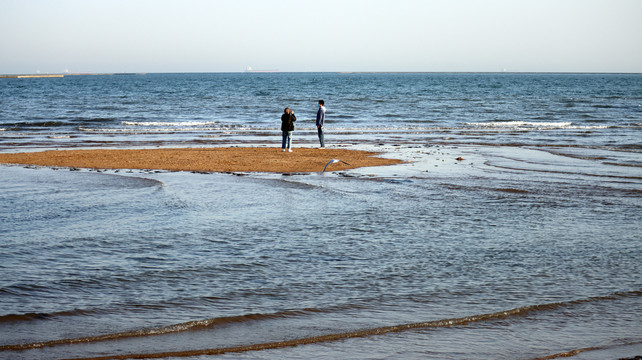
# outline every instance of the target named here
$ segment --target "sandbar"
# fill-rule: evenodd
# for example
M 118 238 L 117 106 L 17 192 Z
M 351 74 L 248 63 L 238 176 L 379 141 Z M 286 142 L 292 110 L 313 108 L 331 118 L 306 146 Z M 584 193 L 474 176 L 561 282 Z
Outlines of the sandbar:
M 256 172 L 279 173 L 320 172 L 331 159 L 339 159 L 343 161 L 329 165 L 327 171 L 337 171 L 365 167 L 391 165 L 404 162 L 400 160 L 377 157 L 378 153 L 358 150 L 336 149 L 301 148 L 293 149 L 293 152 L 282 152 L 280 148 L 244 147 L 222 147 L 220 148 L 179 148 L 133 149 L 54 150 L 39 152 L 5 153 L 0 154 L 0 163 L 54 167 L 98 169 L 135 169 L 202 172 Z

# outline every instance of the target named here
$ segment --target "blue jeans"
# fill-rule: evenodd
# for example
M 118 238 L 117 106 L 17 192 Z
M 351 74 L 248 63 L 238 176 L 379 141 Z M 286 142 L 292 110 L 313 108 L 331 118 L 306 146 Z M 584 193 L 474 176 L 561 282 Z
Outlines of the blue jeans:
M 289 150 L 291 147 L 291 143 L 292 135 L 293 131 L 283 131 L 282 134 L 282 149 L 284 149 L 287 147 Z
M 321 147 L 325 147 L 324 138 L 323 127 L 318 127 L 318 135 Z

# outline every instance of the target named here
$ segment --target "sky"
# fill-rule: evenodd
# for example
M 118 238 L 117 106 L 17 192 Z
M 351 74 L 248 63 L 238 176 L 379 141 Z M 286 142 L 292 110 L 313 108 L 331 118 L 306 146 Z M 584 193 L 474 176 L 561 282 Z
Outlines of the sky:
M 0 0 L 0 74 L 82 72 L 241 72 L 248 68 L 289 72 L 326 71 L 471 72 L 642 72 L 642 0 L 283 0 Z

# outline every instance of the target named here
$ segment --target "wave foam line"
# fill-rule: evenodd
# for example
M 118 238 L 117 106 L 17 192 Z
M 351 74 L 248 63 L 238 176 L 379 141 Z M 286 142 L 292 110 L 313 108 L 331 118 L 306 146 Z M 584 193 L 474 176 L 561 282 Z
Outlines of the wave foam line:
M 515 310 L 477 316 L 400 325 L 397 325 L 357 331 L 289 340 L 232 347 L 231 347 L 156 353 L 115 355 L 96 357 L 66 359 L 72 360 L 145 359 L 152 359 L 178 357 L 189 357 L 209 355 L 220 355 L 228 353 L 236 353 L 293 347 L 304 345 L 343 340 L 353 338 L 358 338 L 400 332 L 413 329 L 432 328 L 439 328 L 464 325 L 473 322 L 482 321 L 492 319 L 499 319 L 515 315 L 523 311 L 522 309 L 515 309 Z
M 322 310 L 312 309 L 286 311 L 269 314 L 250 314 L 238 316 L 211 318 L 213 319 L 198 320 L 156 328 L 108 334 L 86 337 L 54 340 L 42 342 L 23 344 L 6 345 L 0 346 L 0 351 L 9 351 L 33 349 L 82 343 L 89 343 L 122 339 L 160 335 L 210 328 L 220 325 L 272 319 L 283 318 L 300 315 L 308 313 L 322 312 Z M 7 318 L 7 321 L 16 319 L 21 320 L 27 319 L 32 320 L 37 318 L 44 319 L 43 315 L 35 314 L 13 315 Z
M 613 344 L 611 345 L 581 348 L 559 353 L 537 358 L 531 360 L 549 360 L 561 358 L 572 357 L 581 353 L 591 351 L 607 350 L 613 348 L 623 346 L 630 346 L 640 344 L 642 344 L 642 341 L 633 341 L 635 342 Z
M 499 312 L 466 317 L 389 326 L 344 333 L 269 343 L 227 348 L 210 349 L 189 351 L 190 354 L 200 351 L 204 351 L 203 355 L 231 352 L 251 351 L 299 345 L 312 343 L 333 341 L 351 338 L 385 334 L 413 329 L 447 327 L 463 325 L 471 323 L 502 319 L 519 316 L 524 316 L 535 312 L 553 311 L 560 308 L 582 304 L 631 297 L 642 297 L 642 291 L 631 291 L 603 296 L 564 302 L 527 306 Z M 82 343 L 86 343 L 159 335 L 211 328 L 218 325 L 292 317 L 327 312 L 322 309 L 304 309 L 278 312 L 270 314 L 252 314 L 192 321 L 164 327 L 78 338 L 54 340 L 50 341 L 24 344 L 4 345 L 0 346 L 0 351 L 9 351 L 33 349 Z M 131 359 L 150 357 L 155 354 L 137 355 L 133 354 L 117 356 L 90 358 L 85 359 Z M 171 355 L 172 356 L 196 356 L 194 355 Z M 156 358 L 168 357 L 169 355 L 163 355 Z M 178 352 L 178 354 L 189 352 Z
M 148 122 L 126 121 L 122 121 L 122 125 L 135 126 L 200 126 L 216 124 L 218 123 L 215 121 L 196 121 L 174 122 Z
M 494 121 L 490 122 L 470 122 L 465 124 L 469 126 L 494 127 L 528 127 L 551 128 L 560 128 L 569 127 L 573 124 L 570 122 L 539 122 L 517 121 Z
M 348 332 L 281 341 L 230 347 L 155 353 L 114 355 L 107 356 L 67 359 L 71 360 L 96 360 L 119 359 L 144 359 L 178 357 L 190 357 L 208 355 L 220 355 L 228 353 L 238 353 L 299 346 L 303 345 L 337 341 L 342 340 L 394 333 L 417 329 L 445 328 L 465 325 L 480 322 L 507 319 L 505 318 L 526 316 L 533 313 L 551 311 L 576 305 L 628 297 L 637 297 L 642 296 L 642 291 L 630 291 L 632 292 L 617 293 L 612 295 L 588 298 L 566 302 L 527 306 L 493 313 L 465 317 L 397 325 Z M 270 317 L 283 317 L 274 315 Z
M 531 130 L 535 129 L 540 130 L 547 130 L 563 129 L 576 130 L 590 130 L 607 129 L 613 126 L 608 125 L 574 125 L 570 122 L 537 122 L 515 121 L 501 122 L 503 121 L 498 121 L 494 122 L 473 122 L 465 123 L 466 126 L 493 129 L 504 129 Z
M 554 170 L 531 169 L 514 167 L 509 166 L 505 166 L 494 164 L 489 161 L 485 161 L 484 163 L 486 166 L 490 166 L 501 169 L 520 171 L 529 172 L 538 172 L 554 174 L 575 175 L 581 176 L 598 177 L 604 178 L 625 179 L 629 179 L 642 180 L 642 177 L 638 176 L 617 175 L 603 174 L 595 174 L 575 172 L 568 171 Z

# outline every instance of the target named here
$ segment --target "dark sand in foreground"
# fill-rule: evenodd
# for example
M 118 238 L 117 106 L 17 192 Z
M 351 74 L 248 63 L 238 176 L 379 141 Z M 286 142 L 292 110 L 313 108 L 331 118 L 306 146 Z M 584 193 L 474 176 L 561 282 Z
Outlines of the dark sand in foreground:
M 291 153 L 283 152 L 278 148 L 233 147 L 235 148 L 169 148 L 165 149 L 75 150 L 61 150 L 27 153 L 0 154 L 0 163 L 60 167 L 100 169 L 150 169 L 176 171 L 222 172 L 268 172 L 275 173 L 320 172 L 331 159 L 339 159 L 350 164 L 336 163 L 329 165 L 327 171 L 334 171 L 365 167 L 398 164 L 400 160 L 375 157 L 377 153 L 364 151 L 336 149 L 298 148 Z

